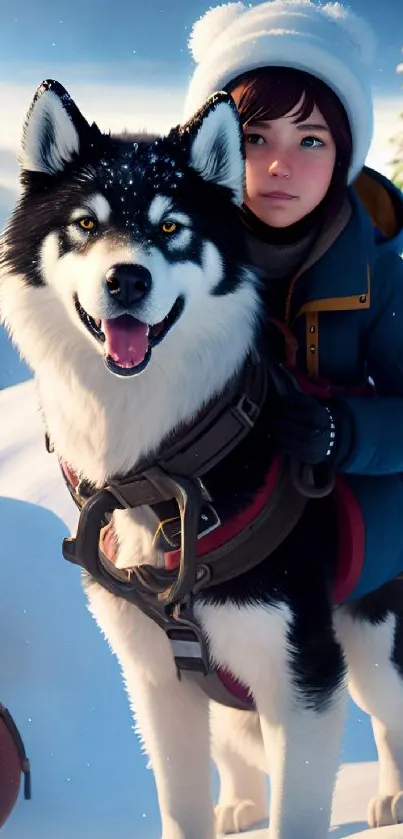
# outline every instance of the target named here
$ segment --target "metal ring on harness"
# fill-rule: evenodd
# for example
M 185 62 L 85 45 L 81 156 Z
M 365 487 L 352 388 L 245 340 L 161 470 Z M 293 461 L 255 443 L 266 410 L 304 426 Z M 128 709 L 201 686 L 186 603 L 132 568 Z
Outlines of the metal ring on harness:
M 328 468 L 326 479 L 322 484 L 316 484 L 314 466 L 294 460 L 290 460 L 289 467 L 291 479 L 294 486 L 300 494 L 308 498 L 322 498 L 328 496 L 333 490 L 335 486 L 335 476 L 333 471 Z
M 123 482 L 119 486 L 111 485 L 95 494 L 82 509 L 75 538 L 68 538 L 63 540 L 63 554 L 65 558 L 81 566 L 96 579 L 101 582 L 106 575 L 114 579 L 110 587 L 113 592 L 131 601 L 148 598 L 162 607 L 167 607 L 179 602 L 193 590 L 199 581 L 196 549 L 198 528 L 202 502 L 202 491 L 197 483 L 181 476 L 170 476 L 157 467 L 153 467 L 141 476 L 156 500 L 176 499 L 179 509 L 181 524 L 181 544 L 179 568 L 175 574 L 159 573 L 158 569 L 150 567 L 133 569 L 135 578 L 131 581 L 124 573 L 115 568 L 107 561 L 101 561 L 99 550 L 100 534 L 106 515 L 114 511 L 142 506 L 146 502 L 142 494 L 136 499 L 125 496 L 125 487 Z

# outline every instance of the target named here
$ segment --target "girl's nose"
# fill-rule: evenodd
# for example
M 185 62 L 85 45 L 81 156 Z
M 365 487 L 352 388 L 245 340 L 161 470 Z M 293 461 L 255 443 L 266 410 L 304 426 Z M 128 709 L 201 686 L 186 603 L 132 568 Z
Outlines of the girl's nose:
M 277 158 L 272 161 L 268 168 L 269 174 L 273 176 L 278 177 L 286 178 L 290 176 L 290 168 L 284 160 Z

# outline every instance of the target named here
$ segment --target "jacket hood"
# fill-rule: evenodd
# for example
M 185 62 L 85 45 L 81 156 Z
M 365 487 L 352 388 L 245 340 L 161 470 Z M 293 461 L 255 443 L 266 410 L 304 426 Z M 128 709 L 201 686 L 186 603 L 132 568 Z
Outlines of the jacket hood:
M 384 253 L 388 251 L 393 251 L 399 254 L 403 253 L 403 194 L 390 180 L 380 173 L 368 167 L 364 167 L 361 173 L 353 183 L 352 187 L 371 219 L 375 230 L 374 240 L 378 253 Z

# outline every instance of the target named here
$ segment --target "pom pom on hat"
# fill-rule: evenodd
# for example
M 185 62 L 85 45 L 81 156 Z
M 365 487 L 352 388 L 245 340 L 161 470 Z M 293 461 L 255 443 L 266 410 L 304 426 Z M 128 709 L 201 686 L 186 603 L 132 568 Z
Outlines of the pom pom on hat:
M 200 63 L 203 59 L 210 48 L 213 41 L 222 34 L 239 15 L 246 11 L 245 5 L 241 2 L 232 2 L 217 6 L 208 10 L 193 26 L 188 43 L 189 49 L 196 63 Z

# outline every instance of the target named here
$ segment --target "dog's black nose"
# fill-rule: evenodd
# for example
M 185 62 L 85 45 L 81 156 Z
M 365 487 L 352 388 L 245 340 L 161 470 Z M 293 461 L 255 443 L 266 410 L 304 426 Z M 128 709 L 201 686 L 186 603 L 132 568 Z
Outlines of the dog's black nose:
M 152 282 L 152 277 L 150 271 L 142 265 L 136 264 L 118 264 L 111 267 L 106 274 L 106 282 L 109 293 L 113 299 L 126 308 L 146 297 L 151 288 Z

